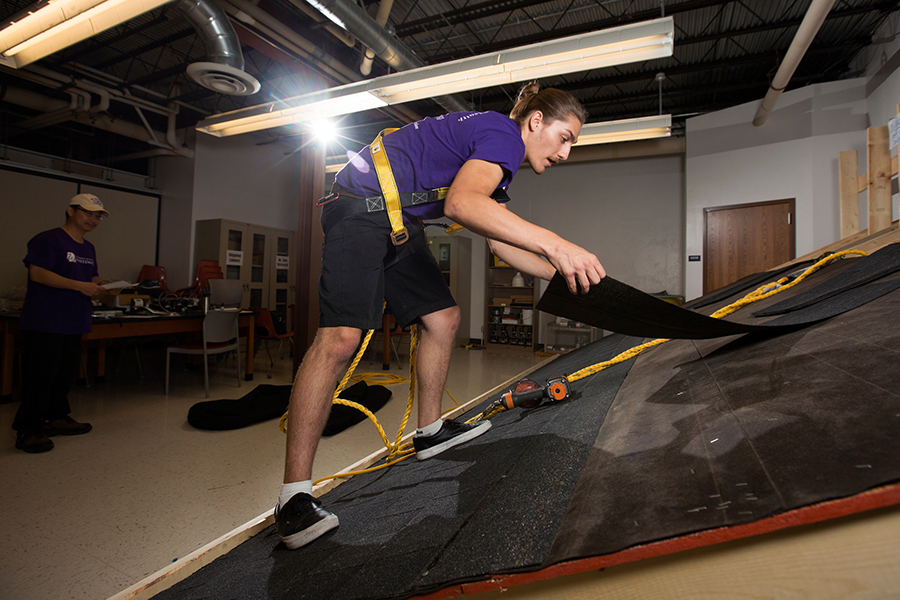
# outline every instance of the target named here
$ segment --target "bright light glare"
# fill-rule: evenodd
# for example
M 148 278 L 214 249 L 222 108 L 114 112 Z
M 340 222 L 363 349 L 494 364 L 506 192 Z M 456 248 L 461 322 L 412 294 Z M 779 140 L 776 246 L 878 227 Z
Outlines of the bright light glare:
M 323 142 L 331 142 L 337 139 L 337 130 L 335 124 L 331 120 L 323 119 L 310 122 L 310 127 L 316 139 Z

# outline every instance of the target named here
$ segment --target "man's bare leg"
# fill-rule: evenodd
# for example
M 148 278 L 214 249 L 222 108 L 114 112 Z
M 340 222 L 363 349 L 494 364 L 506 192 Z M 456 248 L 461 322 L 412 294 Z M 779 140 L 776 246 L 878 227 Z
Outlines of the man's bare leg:
M 456 306 L 422 316 L 417 357 L 418 397 L 418 426 L 422 428 L 437 421 L 441 415 L 441 403 L 449 366 L 450 357 L 460 319 L 460 310 Z
M 320 328 L 312 345 L 303 360 L 296 375 L 291 392 L 288 417 L 284 482 L 289 483 L 311 479 L 313 463 L 318 443 L 328 418 L 336 386 L 359 343 L 362 332 L 354 327 Z
M 420 460 L 429 458 L 443 451 L 480 435 L 490 429 L 490 421 L 485 421 L 472 425 L 451 421 L 441 421 L 441 402 L 449 365 L 449 361 L 460 319 L 460 312 L 457 306 L 422 316 L 422 332 L 417 361 L 417 368 L 419 375 L 419 430 L 414 440 L 416 455 Z
M 310 543 L 339 525 L 337 516 L 321 508 L 318 500 L 312 497 L 312 468 L 317 446 L 329 414 L 335 387 L 359 342 L 361 330 L 342 327 L 338 328 L 320 328 L 297 373 L 291 392 L 288 417 L 284 482 L 275 513 L 275 521 L 280 539 L 290 549 L 295 549 Z

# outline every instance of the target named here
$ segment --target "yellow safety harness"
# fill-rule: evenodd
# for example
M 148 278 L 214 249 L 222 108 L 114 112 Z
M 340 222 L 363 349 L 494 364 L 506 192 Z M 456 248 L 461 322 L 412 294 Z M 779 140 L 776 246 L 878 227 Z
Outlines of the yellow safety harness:
M 383 137 L 397 130 L 395 127 L 381 131 L 370 146 L 370 150 L 378 181 L 385 201 L 385 205 L 392 231 L 391 236 L 392 243 L 396 246 L 404 244 L 410 238 L 403 222 L 401 199 L 386 150 L 383 143 Z M 437 201 L 445 199 L 449 188 L 445 187 L 431 191 L 435 194 L 432 201 Z M 465 229 L 461 226 L 456 224 L 445 228 L 445 232 L 451 235 Z

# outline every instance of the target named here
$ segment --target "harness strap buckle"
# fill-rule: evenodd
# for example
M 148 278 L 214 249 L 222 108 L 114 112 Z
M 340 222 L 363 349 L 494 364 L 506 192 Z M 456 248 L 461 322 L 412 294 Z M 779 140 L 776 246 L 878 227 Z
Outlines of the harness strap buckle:
M 398 231 L 392 231 L 391 236 L 391 240 L 394 246 L 399 246 L 405 243 L 409 240 L 409 235 L 406 227 L 402 225 L 402 228 Z

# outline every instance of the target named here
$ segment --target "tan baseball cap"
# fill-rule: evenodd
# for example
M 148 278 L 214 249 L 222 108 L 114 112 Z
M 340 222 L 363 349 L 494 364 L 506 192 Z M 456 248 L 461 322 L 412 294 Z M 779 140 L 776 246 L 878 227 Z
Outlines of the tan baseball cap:
M 92 212 L 101 212 L 105 218 L 109 216 L 109 212 L 104 208 L 102 203 L 98 197 L 92 194 L 84 193 L 75 196 L 69 201 L 69 206 L 79 206 L 85 210 Z

